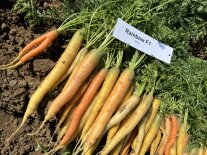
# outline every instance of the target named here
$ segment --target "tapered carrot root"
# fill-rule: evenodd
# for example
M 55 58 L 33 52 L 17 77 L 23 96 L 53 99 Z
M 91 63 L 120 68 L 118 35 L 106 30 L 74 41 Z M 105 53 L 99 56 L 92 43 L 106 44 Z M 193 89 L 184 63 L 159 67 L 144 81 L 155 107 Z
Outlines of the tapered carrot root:
M 45 49 L 49 47 L 54 40 L 58 37 L 59 33 L 57 29 L 53 29 L 55 30 L 50 31 L 47 33 L 39 37 L 31 42 L 25 47 L 22 49 L 16 59 L 10 63 L 6 65 L 0 66 L 0 70 L 14 68 L 24 63 L 28 60 L 44 51 Z M 16 61 L 16 65 L 15 63 Z M 36 46 L 38 47 L 35 47 Z
M 67 47 L 59 59 L 56 64 L 51 71 L 37 89 L 32 95 L 29 101 L 25 114 L 24 114 L 22 122 L 17 130 L 11 135 L 9 139 L 15 135 L 20 129 L 26 121 L 29 116 L 34 112 L 42 100 L 44 96 L 48 93 L 57 82 L 65 73 L 69 66 L 70 65 L 77 54 L 82 44 L 83 39 L 82 30 L 78 30 L 73 36 Z

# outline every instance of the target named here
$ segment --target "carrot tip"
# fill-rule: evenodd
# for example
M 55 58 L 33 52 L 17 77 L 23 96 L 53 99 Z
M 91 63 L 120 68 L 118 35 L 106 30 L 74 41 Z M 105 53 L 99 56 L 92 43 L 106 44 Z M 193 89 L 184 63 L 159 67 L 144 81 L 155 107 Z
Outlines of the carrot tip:
M 16 130 L 16 131 L 13 132 L 11 136 L 7 139 L 6 138 L 6 142 L 9 142 L 15 135 L 21 128 L 24 124 L 25 121 L 24 118 L 20 125 Z
M 13 61 L 9 63 L 4 65 L 0 65 L 0 68 L 8 67 L 12 65 L 22 57 L 19 55 L 18 55 Z
M 9 66 L 1 67 L 0 70 L 3 70 L 15 68 L 22 64 L 22 62 L 20 61 L 15 64 Z
M 44 120 L 39 128 L 36 132 L 27 134 L 27 135 L 32 136 L 36 135 L 42 128 L 46 122 L 46 120 Z
M 59 150 L 65 147 L 62 145 L 58 145 L 57 147 L 46 153 L 52 155 L 53 154 Z

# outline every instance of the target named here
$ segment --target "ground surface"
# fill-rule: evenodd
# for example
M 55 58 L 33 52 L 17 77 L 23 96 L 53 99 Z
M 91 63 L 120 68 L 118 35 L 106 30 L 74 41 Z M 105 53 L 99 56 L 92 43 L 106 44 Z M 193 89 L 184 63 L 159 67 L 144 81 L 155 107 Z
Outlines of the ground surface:
M 22 118 L 31 95 L 40 83 L 48 73 L 54 65 L 61 53 L 64 49 L 65 42 L 58 39 L 47 51 L 34 59 L 21 66 L 16 69 L 11 69 L 4 71 L 0 71 L 0 149 L 0 154 L 5 155 L 9 154 L 12 155 L 41 154 L 41 152 L 36 150 L 38 145 L 36 144 L 41 144 L 45 148 L 49 150 L 54 143 L 49 144 L 49 141 L 54 130 L 55 119 L 45 125 L 42 131 L 35 136 L 28 136 L 27 133 L 33 132 L 39 127 L 42 120 L 48 103 L 57 95 L 57 91 L 54 92 L 46 97 L 41 104 L 38 110 L 38 113 L 36 112 L 32 115 L 26 123 L 21 131 L 10 141 L 6 143 L 6 140 L 17 128 L 21 122 Z M 5 64 L 12 61 L 17 55 L 19 50 L 20 50 L 29 42 L 44 32 L 49 31 L 49 29 L 43 28 L 32 30 L 25 24 L 22 17 L 17 15 L 11 11 L 12 6 L 13 2 L 9 2 L 4 5 L 0 4 L 0 64 Z

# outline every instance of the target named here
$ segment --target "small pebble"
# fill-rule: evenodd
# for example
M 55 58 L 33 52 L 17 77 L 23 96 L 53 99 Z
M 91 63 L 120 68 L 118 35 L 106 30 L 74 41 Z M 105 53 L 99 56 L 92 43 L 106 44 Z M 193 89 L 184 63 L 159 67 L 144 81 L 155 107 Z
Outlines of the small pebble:
M 17 80 L 11 80 L 9 83 L 10 86 L 12 87 L 16 85 L 17 84 Z
M 4 23 L 2 23 L 1 28 L 3 30 L 5 30 L 7 27 L 8 26 Z

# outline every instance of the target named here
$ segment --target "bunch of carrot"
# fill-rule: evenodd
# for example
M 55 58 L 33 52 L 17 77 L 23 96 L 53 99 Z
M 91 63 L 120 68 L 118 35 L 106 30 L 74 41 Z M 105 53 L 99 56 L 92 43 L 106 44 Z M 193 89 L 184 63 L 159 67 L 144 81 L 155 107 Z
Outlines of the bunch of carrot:
M 146 21 L 142 19 L 136 22 L 133 16 L 134 10 L 139 10 L 142 6 L 137 0 L 128 7 L 123 7 L 119 0 L 114 0 L 102 4 L 93 12 L 82 12 L 77 16 L 75 14 L 68 18 L 59 28 L 47 33 L 33 41 L 22 50 L 14 61 L 7 65 L 0 66 L 1 69 L 13 68 L 25 62 L 34 56 L 42 52 L 57 38 L 59 33 L 74 26 L 81 25 L 79 30 L 75 32 L 66 49 L 57 62 L 55 66 L 47 76 L 31 97 L 22 121 L 18 129 L 12 134 L 10 138 L 14 136 L 24 124 L 28 118 L 37 108 L 46 94 L 67 78 L 65 85 L 61 92 L 50 105 L 43 122 L 38 130 L 30 135 L 38 133 L 47 121 L 54 117 L 58 112 L 63 111 L 56 129 L 61 128 L 58 134 L 57 141 L 54 149 L 49 152 L 53 153 L 65 147 L 77 138 L 79 139 L 73 152 L 75 155 L 81 152 L 84 154 L 93 154 L 99 144 L 104 146 L 100 153 L 101 155 L 114 154 L 120 154 L 143 155 L 148 152 L 152 155 L 156 154 L 161 155 L 163 154 L 168 155 L 175 154 L 180 155 L 187 153 L 188 131 L 187 117 L 188 113 L 186 110 L 184 120 L 180 119 L 176 113 L 168 113 L 164 109 L 170 105 L 164 105 L 161 98 L 156 98 L 155 95 L 158 72 L 155 68 L 146 79 L 141 77 L 142 80 L 136 80 L 140 78 L 140 70 L 148 70 L 145 68 L 146 60 L 146 56 L 135 51 L 128 61 L 126 68 L 121 68 L 123 63 L 123 54 L 127 52 L 119 42 L 117 48 L 109 47 L 110 43 L 117 43 L 111 35 L 113 31 L 111 28 L 115 23 L 114 19 L 110 20 L 106 20 L 107 13 L 111 10 L 110 14 L 125 18 L 130 24 L 136 24 Z M 111 7 L 122 6 L 124 14 Z M 168 3 L 166 2 L 149 10 L 145 15 L 151 11 Z M 198 149 L 192 149 L 192 152 L 202 152 L 203 145 Z M 91 28 L 96 29 L 91 38 L 89 36 Z M 105 9 L 107 3 L 115 3 L 111 6 Z M 112 53 L 118 52 L 116 58 Z M 85 21 L 90 24 L 85 26 Z M 91 22 L 97 21 L 94 25 Z M 106 138 L 106 142 L 102 142 Z M 86 41 L 85 45 L 82 43 Z

